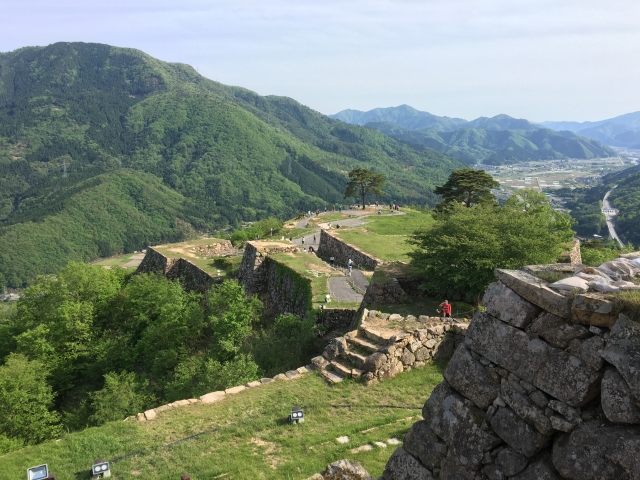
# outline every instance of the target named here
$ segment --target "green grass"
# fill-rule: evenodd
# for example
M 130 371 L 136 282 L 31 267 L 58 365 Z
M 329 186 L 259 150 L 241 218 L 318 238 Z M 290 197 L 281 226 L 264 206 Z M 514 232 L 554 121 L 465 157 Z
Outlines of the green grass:
M 624 291 L 610 295 L 610 296 L 614 301 L 617 311 L 626 315 L 634 321 L 640 323 L 640 291 L 636 290 L 627 290 L 629 291 Z
M 95 458 L 115 459 L 136 451 L 141 453 L 111 464 L 112 478 L 124 480 L 147 478 L 174 480 L 187 473 L 194 479 L 228 478 L 233 479 L 304 479 L 322 470 L 331 462 L 345 458 L 359 461 L 373 476 L 380 476 L 395 446 L 352 454 L 348 451 L 364 444 L 396 437 L 401 439 L 420 414 L 420 409 L 378 408 L 382 405 L 422 406 L 435 386 L 442 380 L 443 363 L 435 363 L 368 387 L 354 381 L 347 381 L 331 387 L 316 373 L 291 381 L 279 381 L 242 392 L 219 403 L 204 405 L 199 404 L 161 413 L 156 420 L 144 423 L 132 422 L 115 422 L 64 436 L 61 440 L 23 449 L 0 457 L 0 479 L 24 478 L 26 467 L 46 463 L 59 479 L 90 479 L 88 469 Z M 287 417 L 293 405 L 300 405 L 305 411 L 305 424 L 287 425 Z M 195 438 L 164 448 L 168 444 L 204 431 L 209 432 Z M 337 443 L 336 438 L 347 434 L 352 441 L 344 445 Z M 351 408 L 333 406 L 351 404 Z
M 368 223 L 361 228 L 380 235 L 409 235 L 419 229 L 431 226 L 435 222 L 430 213 L 409 209 L 402 209 L 407 213 L 404 215 L 392 215 L 370 216 L 363 220 Z
M 333 232 L 340 239 L 377 258 L 385 261 L 400 262 L 408 262 L 410 258 L 406 255 L 412 250 L 412 246 L 406 242 L 408 236 L 400 235 L 395 236 L 389 235 L 378 235 L 360 228 L 344 229 L 342 228 Z
M 412 315 L 418 317 L 421 315 L 426 315 L 431 317 L 438 316 L 437 310 L 445 298 L 424 296 L 426 297 L 413 297 L 409 302 L 389 305 L 377 304 L 366 305 L 369 310 L 376 310 L 385 313 L 396 313 L 403 316 Z M 452 316 L 455 318 L 463 318 L 466 314 L 470 318 L 474 311 L 474 306 L 464 302 L 449 300 L 452 305 Z
M 312 300 L 315 308 L 325 301 L 325 296 L 329 293 L 328 282 L 328 278 L 332 276 L 337 276 L 340 274 L 326 265 L 327 264 L 313 254 L 297 253 L 288 254 L 284 253 L 270 255 L 272 259 L 287 266 L 297 272 L 303 277 L 311 280 Z
M 314 234 L 319 235 L 317 229 L 311 228 L 284 228 L 279 231 L 278 239 L 274 238 L 274 240 L 278 240 L 280 237 L 284 236 L 287 241 L 290 238 L 299 238 L 303 236 L 312 235 Z M 268 237 L 264 240 L 270 240 Z

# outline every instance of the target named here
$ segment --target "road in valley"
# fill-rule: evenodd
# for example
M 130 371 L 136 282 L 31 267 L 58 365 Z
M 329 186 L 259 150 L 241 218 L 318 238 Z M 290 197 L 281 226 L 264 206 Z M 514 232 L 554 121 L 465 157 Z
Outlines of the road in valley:
M 602 212 L 605 216 L 609 232 L 610 237 L 618 242 L 621 247 L 625 246 L 617 234 L 613 223 L 615 216 L 617 212 L 609 203 L 608 198 L 610 194 L 617 186 L 616 185 L 606 193 L 603 199 Z

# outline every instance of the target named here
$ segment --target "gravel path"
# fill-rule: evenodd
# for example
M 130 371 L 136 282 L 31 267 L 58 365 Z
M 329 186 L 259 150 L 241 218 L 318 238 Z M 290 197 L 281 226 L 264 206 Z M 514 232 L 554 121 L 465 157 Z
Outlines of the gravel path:
M 332 300 L 338 302 L 361 302 L 364 296 L 358 293 L 350 286 L 345 277 L 331 277 L 328 282 L 329 290 Z

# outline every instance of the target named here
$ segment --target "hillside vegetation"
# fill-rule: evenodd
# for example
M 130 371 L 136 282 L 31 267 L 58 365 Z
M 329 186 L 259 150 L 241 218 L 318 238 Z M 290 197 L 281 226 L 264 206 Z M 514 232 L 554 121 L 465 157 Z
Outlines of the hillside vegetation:
M 431 129 L 411 130 L 402 128 L 387 122 L 366 124 L 368 127 L 378 130 L 400 141 L 410 144 L 422 145 L 439 151 L 469 164 L 483 163 L 493 165 L 513 164 L 521 162 L 537 160 L 550 160 L 568 158 L 581 158 L 585 159 L 615 156 L 616 154 L 613 150 L 595 141 L 570 132 L 557 132 L 547 129 L 534 128 L 522 129 L 528 125 L 520 125 L 522 121 L 514 119 L 508 125 L 515 129 L 500 128 L 488 119 L 481 118 L 469 123 L 471 125 L 478 125 L 480 128 L 463 128 L 448 132 L 439 132 Z
M 154 421 L 145 423 L 117 421 L 81 432 L 64 435 L 61 440 L 22 449 L 0 457 L 0 478 L 23 478 L 26 468 L 46 462 L 59 479 L 89 479 L 89 467 L 95 457 L 113 461 L 133 452 L 138 453 L 111 464 L 113 475 L 119 479 L 151 478 L 173 480 L 184 474 L 201 479 L 223 478 L 236 479 L 303 479 L 324 469 L 327 464 L 346 457 L 360 462 L 372 474 L 380 476 L 396 445 L 352 453 L 351 449 L 375 442 L 384 442 L 393 437 L 401 440 L 420 412 L 421 407 L 435 386 L 442 381 L 443 364 L 439 363 L 413 370 L 371 386 L 347 380 L 330 388 L 318 373 L 290 381 L 279 381 L 244 391 L 221 402 L 208 405 L 195 405 L 161 413 Z M 305 413 L 305 423 L 288 426 L 286 419 L 294 405 L 301 406 Z M 347 435 L 351 441 L 341 445 L 335 439 Z M 162 446 L 201 433 L 205 433 L 167 447 Z M 415 407 L 411 408 L 385 408 L 385 405 Z
M 246 89 L 230 87 L 203 78 L 191 66 L 161 62 L 137 50 L 85 43 L 59 43 L 44 47 L 29 47 L 0 55 L 0 251 L 14 250 L 7 262 L 0 262 L 0 286 L 25 286 L 39 273 L 53 272 L 70 260 L 87 260 L 106 253 L 116 254 L 142 248 L 151 243 L 179 240 L 186 229 L 215 230 L 270 216 L 286 219 L 304 211 L 342 203 L 347 171 L 363 166 L 385 175 L 388 180 L 382 200 L 423 205 L 436 202 L 431 188 L 445 179 L 450 171 L 461 166 L 459 162 L 433 150 L 418 149 L 398 142 L 379 132 L 332 120 L 286 97 L 262 97 Z M 51 216 L 65 233 L 59 247 L 44 248 L 33 257 L 29 246 L 23 254 L 12 233 L 28 222 L 45 227 L 38 234 L 44 245 L 55 244 Z M 82 202 L 90 206 L 104 203 L 111 220 L 105 225 L 99 216 L 86 215 L 81 221 L 72 201 L 82 191 Z M 146 196 L 134 188 L 122 188 L 123 183 L 145 185 L 162 192 L 152 211 Z M 146 230 L 137 236 L 126 227 L 131 204 L 138 208 L 139 222 Z M 122 221 L 115 229 L 126 234 L 99 233 L 99 230 Z M 86 231 L 93 231 L 93 245 Z
M 607 237 L 608 231 L 604 216 L 601 212 L 603 198 L 607 191 L 617 185 L 608 199 L 619 212 L 615 219 L 616 225 L 616 231 L 624 242 L 630 242 L 634 245 L 640 245 L 640 167 L 632 167 L 621 171 L 604 176 L 601 185 L 589 189 L 560 191 L 559 194 L 568 199 L 566 206 L 571 210 L 571 214 L 577 222 L 574 228 L 578 234 L 590 237 L 595 234 Z

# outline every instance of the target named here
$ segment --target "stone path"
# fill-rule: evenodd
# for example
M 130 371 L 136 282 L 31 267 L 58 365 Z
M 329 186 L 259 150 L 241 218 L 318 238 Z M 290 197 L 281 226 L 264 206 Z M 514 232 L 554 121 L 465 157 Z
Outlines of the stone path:
M 367 288 L 369 285 L 369 281 L 367 277 L 359 270 L 353 269 L 350 276 L 349 276 L 348 280 L 352 285 L 357 292 L 361 294 L 365 293 Z M 348 269 L 343 269 L 345 275 L 348 275 Z
M 363 295 L 355 291 L 348 282 L 345 277 L 330 277 L 328 283 L 329 291 L 333 301 L 342 302 L 362 302 L 363 298 Z

